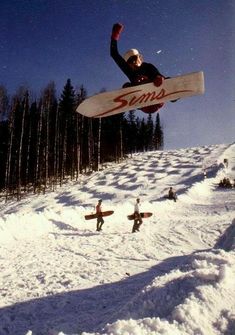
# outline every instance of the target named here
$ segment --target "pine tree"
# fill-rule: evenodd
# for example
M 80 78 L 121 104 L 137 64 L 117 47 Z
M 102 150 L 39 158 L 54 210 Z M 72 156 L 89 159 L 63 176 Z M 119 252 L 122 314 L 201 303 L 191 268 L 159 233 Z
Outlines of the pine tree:
M 7 149 L 8 145 L 9 127 L 9 121 L 5 120 L 0 122 L 0 191 L 3 187 L 4 189 L 5 181 L 4 183 L 5 177 L 6 166 L 7 158 Z
M 6 120 L 8 116 L 9 108 L 9 98 L 7 93 L 7 89 L 2 85 L 0 85 L 0 122 Z
M 148 145 L 147 128 L 147 127 L 144 117 L 143 117 L 140 123 L 139 132 L 139 137 L 140 139 L 139 144 L 140 142 L 139 147 L 139 151 L 143 152 L 147 150 Z
M 22 118 L 20 135 L 19 139 L 18 158 L 18 183 L 17 200 L 20 200 L 21 196 L 21 189 L 23 172 L 22 169 L 22 164 L 24 156 L 23 155 L 23 147 L 24 149 L 23 143 L 25 132 L 26 126 L 25 128 L 26 123 L 26 119 L 29 108 L 29 94 L 27 90 L 23 101 L 22 110 Z
M 59 126 L 61 139 L 60 146 L 61 173 L 60 178 L 60 184 L 67 174 L 73 175 L 73 170 L 75 161 L 73 153 L 74 151 L 74 146 L 76 142 L 76 131 L 74 126 L 75 122 L 75 108 L 76 106 L 75 93 L 70 79 L 68 79 L 65 86 L 63 91 L 61 97 L 59 104 Z
M 40 192 L 42 181 L 42 166 L 43 168 L 42 159 L 42 153 L 41 155 L 42 150 L 43 132 L 43 107 L 42 102 L 41 100 L 38 109 L 39 112 L 37 120 L 36 143 L 36 157 L 35 176 L 34 189 L 34 193 L 36 193 L 36 191 Z
M 82 172 L 83 158 L 83 145 L 84 121 L 85 117 L 83 115 L 76 113 L 75 118 L 76 125 L 75 129 L 76 137 L 76 150 L 75 154 L 76 164 L 76 179 L 78 178 L 78 174 Z M 87 96 L 87 92 L 83 86 L 81 86 L 77 95 L 76 100 L 76 104 L 77 106 L 85 100 Z
M 146 143 L 147 145 L 146 150 L 152 150 L 153 148 L 153 127 L 154 129 L 153 124 L 152 115 L 150 112 L 148 115 L 146 129 Z
M 54 160 L 55 156 L 53 153 L 53 150 L 56 149 L 54 142 L 56 138 L 55 134 L 57 130 L 56 126 L 57 116 L 57 105 L 55 85 L 54 82 L 50 82 L 44 90 L 43 92 L 42 99 L 43 109 L 44 113 L 43 117 L 45 126 L 44 134 L 45 158 L 45 188 L 48 188 L 49 178 L 55 174 L 54 168 L 55 168 L 53 160 Z
M 12 174 L 12 164 L 13 150 L 14 130 L 14 124 L 15 112 L 17 108 L 18 101 L 15 98 L 14 102 L 14 106 L 13 104 L 9 117 L 8 128 L 8 137 L 7 156 L 6 162 L 5 179 L 5 185 L 6 195 L 5 197 L 6 201 L 7 201 L 12 189 L 13 189 L 12 184 L 11 176 Z
M 131 154 L 137 151 L 137 127 L 135 113 L 134 111 L 129 111 L 131 112 L 128 112 L 125 124 L 125 145 L 127 153 L 131 153 Z
M 157 150 L 162 150 L 164 146 L 164 136 L 160 120 L 160 116 L 158 112 L 156 116 L 156 117 L 154 133 L 154 139 L 153 141 L 154 145 L 154 149 Z
M 98 134 L 97 149 L 97 168 L 98 172 L 100 170 L 101 160 L 101 136 L 102 124 L 102 120 L 103 119 L 99 118 L 98 129 Z

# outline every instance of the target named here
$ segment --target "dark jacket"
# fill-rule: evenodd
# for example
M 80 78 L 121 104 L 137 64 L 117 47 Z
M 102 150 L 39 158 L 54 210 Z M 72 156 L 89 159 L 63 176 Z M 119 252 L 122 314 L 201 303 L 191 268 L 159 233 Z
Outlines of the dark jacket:
M 119 53 L 116 40 L 111 39 L 110 50 L 110 54 L 111 56 L 119 67 L 129 79 L 130 81 L 133 85 L 137 85 L 141 83 L 146 83 L 154 81 L 155 77 L 159 75 L 163 77 L 164 77 L 158 70 L 155 66 L 149 63 L 147 63 L 143 62 L 140 67 L 137 68 L 139 69 L 133 70 Z

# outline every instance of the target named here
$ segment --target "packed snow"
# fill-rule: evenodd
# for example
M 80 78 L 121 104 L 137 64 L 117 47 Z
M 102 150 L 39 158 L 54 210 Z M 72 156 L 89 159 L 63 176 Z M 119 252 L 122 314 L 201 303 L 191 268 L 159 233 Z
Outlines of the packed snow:
M 235 180 L 235 144 L 221 144 L 177 150 L 149 152 L 135 154 L 118 164 L 109 164 L 102 170 L 87 176 L 81 176 L 77 182 L 68 182 L 54 192 L 43 195 L 32 195 L 19 202 L 0 203 L 1 212 L 0 221 L 0 288 L 1 292 L 0 321 L 0 335 L 79 335 L 103 334 L 112 335 L 208 335 L 235 335 L 235 188 L 218 188 L 218 182 L 225 177 Z M 96 220 L 85 220 L 84 215 L 92 213 L 99 199 L 103 199 L 102 210 L 114 210 L 114 214 L 106 218 L 101 232 L 96 232 Z M 131 233 L 133 222 L 127 219 L 127 214 L 132 214 L 137 196 L 141 201 L 141 211 L 154 213 L 150 218 L 144 219 L 139 232 Z M 178 197 L 176 202 L 166 198 L 170 185 L 176 190 Z M 229 165 L 223 164 L 226 158 Z

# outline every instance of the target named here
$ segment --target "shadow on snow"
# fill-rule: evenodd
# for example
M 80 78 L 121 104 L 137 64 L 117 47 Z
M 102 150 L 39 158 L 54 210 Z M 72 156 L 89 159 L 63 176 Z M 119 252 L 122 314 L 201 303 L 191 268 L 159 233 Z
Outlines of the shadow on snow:
M 158 317 L 165 318 L 169 317 L 174 308 L 183 302 L 186 297 L 192 292 L 196 293 L 196 287 L 202 283 L 196 279 L 189 276 L 182 277 L 171 281 L 162 287 L 152 287 L 150 290 L 142 291 L 143 288 L 151 283 L 155 277 L 160 277 L 173 270 L 179 269 L 183 272 L 187 272 L 193 259 L 195 254 L 187 255 L 169 258 L 158 264 L 146 272 L 131 276 L 123 270 L 123 279 L 118 282 L 104 284 L 89 288 L 56 294 L 15 304 L 11 306 L 5 307 L 0 309 L 0 331 L 1 335 L 13 334 L 18 335 L 26 334 L 28 330 L 32 331 L 34 335 L 43 335 L 48 334 L 48 330 L 61 331 L 68 335 L 76 333 L 98 331 L 102 333 L 102 329 L 107 323 L 111 323 L 121 319 L 138 319 L 148 317 Z M 143 306 L 138 299 L 138 294 L 142 294 L 141 301 L 152 301 L 150 305 Z

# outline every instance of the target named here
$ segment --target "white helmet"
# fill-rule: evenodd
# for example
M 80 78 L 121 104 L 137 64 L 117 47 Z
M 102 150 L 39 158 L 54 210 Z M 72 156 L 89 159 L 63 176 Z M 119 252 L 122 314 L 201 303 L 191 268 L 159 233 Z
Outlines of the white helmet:
M 139 51 L 136 49 L 131 49 L 129 50 L 125 53 L 123 57 L 125 59 L 126 63 L 130 57 L 140 55 Z

